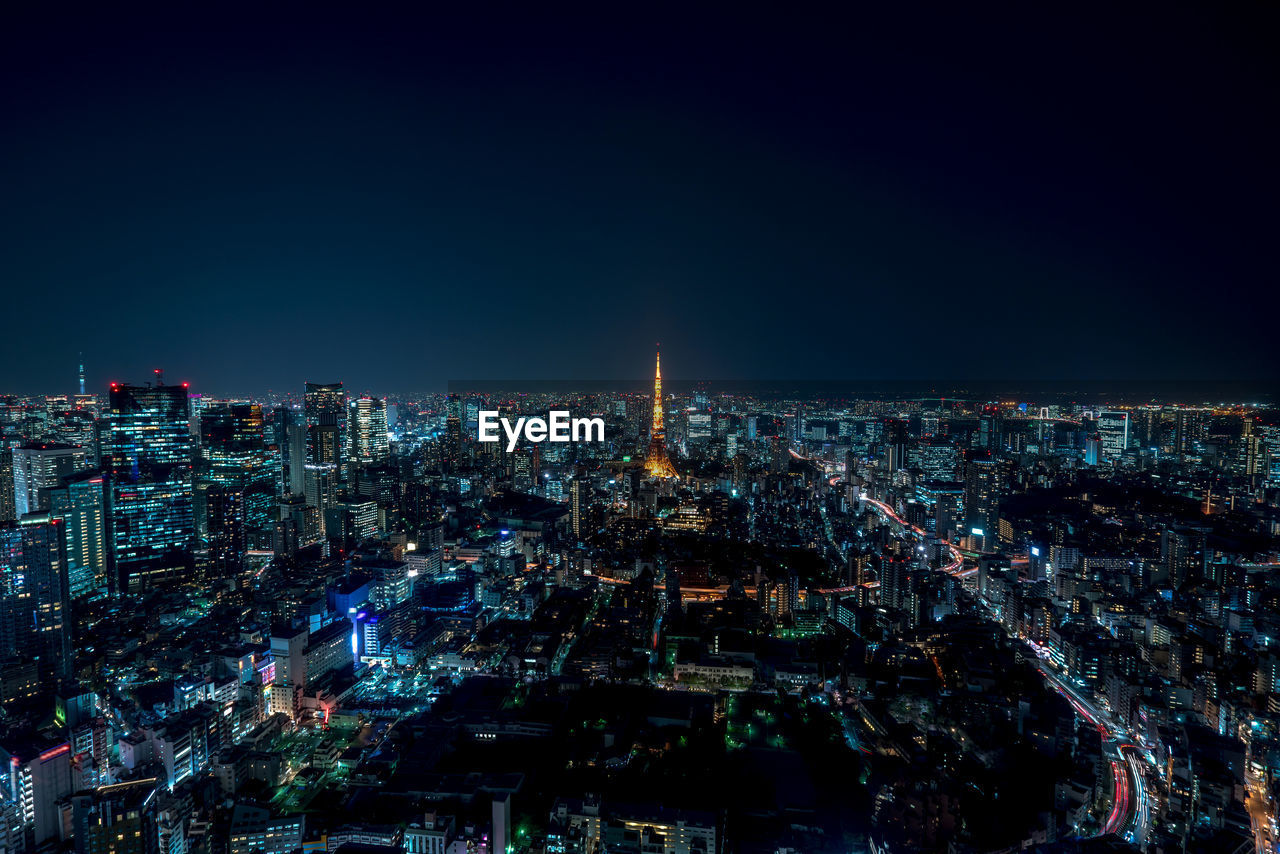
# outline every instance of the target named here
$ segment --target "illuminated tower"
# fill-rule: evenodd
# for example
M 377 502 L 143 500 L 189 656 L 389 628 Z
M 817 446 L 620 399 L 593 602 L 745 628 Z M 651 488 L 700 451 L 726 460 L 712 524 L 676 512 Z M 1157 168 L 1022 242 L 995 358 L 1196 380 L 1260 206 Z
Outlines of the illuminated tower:
M 656 360 L 651 435 L 645 466 L 646 473 L 651 477 L 660 478 L 679 478 L 669 458 L 665 442 L 665 425 L 662 396 L 662 385 L 659 353 Z

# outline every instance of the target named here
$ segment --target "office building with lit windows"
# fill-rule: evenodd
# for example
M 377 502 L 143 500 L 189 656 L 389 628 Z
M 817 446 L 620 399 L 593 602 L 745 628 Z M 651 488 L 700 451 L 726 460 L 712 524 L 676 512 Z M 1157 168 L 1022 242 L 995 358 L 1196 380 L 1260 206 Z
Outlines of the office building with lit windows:
M 67 605 L 69 596 L 63 544 L 62 523 L 42 515 L 33 515 L 18 523 L 0 523 L 0 658 L 14 658 L 36 662 L 42 679 L 54 680 L 66 678 L 70 672 L 72 659 L 69 617 Z
M 311 462 L 342 464 L 348 443 L 347 428 L 347 398 L 342 382 L 324 384 L 307 382 L 305 386 L 304 399 L 304 414 L 309 436 Z
M 107 584 L 107 559 L 105 479 L 97 471 L 88 471 L 62 478 L 61 485 L 49 491 L 50 517 L 62 521 L 69 590 L 72 599 L 88 595 Z
M 1098 416 L 1097 427 L 1099 440 L 1098 461 L 1114 463 L 1118 461 L 1128 447 L 1130 434 L 1130 416 L 1128 412 L 1118 411 L 1104 411 Z
M 102 430 L 102 463 L 108 482 L 108 512 L 109 560 L 117 592 L 135 592 L 184 578 L 191 565 L 194 533 L 192 457 L 193 453 L 188 388 L 184 385 L 157 385 L 112 384 Z
M 225 492 L 238 492 L 243 509 L 244 531 L 242 538 L 254 545 L 262 545 L 267 541 L 274 520 L 277 461 L 266 441 L 264 419 L 260 405 L 245 403 L 223 403 L 210 405 L 200 413 L 199 481 L 217 484 Z
M 55 846 L 63 827 L 62 803 L 76 790 L 76 779 L 72 769 L 70 744 L 64 740 L 51 740 L 41 737 L 18 737 L 0 743 L 0 761 L 7 770 L 7 798 L 14 809 L 6 811 L 7 818 L 14 822 L 8 827 L 11 851 L 33 850 L 23 840 L 37 847 L 51 841 Z
M 386 402 L 377 398 L 362 397 L 352 404 L 353 429 L 352 456 L 355 461 L 362 465 L 374 464 L 387 460 L 390 455 L 387 420 Z
M 42 512 L 49 509 L 47 490 L 58 486 L 62 477 L 84 469 L 89 465 L 89 453 L 85 447 L 58 443 L 32 443 L 12 450 L 15 508 L 18 519 L 24 514 Z

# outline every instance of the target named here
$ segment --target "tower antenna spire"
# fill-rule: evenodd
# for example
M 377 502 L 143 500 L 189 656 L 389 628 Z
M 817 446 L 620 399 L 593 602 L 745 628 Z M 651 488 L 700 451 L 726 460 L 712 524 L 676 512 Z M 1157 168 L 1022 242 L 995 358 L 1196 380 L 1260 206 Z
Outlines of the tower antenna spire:
M 665 444 L 665 424 L 659 351 L 656 355 L 654 385 L 653 407 L 650 442 L 645 464 L 646 471 L 652 478 L 679 478 L 670 460 Z

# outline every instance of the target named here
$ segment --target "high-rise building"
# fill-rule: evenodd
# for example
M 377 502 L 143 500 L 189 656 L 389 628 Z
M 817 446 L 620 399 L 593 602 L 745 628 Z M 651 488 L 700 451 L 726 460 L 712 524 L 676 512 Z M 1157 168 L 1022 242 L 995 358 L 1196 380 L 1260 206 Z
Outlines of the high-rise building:
M 84 448 L 88 466 L 96 466 L 98 461 L 96 420 L 92 412 L 81 409 L 61 411 L 48 422 L 45 435 L 48 440 Z
M 202 481 L 196 484 L 195 492 L 197 508 L 197 530 L 207 545 L 210 571 L 218 577 L 239 573 L 243 569 L 245 555 L 249 546 L 246 521 L 247 503 L 244 490 L 240 486 L 209 481 Z
M 1098 416 L 1097 427 L 1099 442 L 1099 462 L 1116 463 L 1128 447 L 1130 436 L 1130 417 L 1128 412 L 1118 411 L 1104 411 Z
M 341 428 L 336 423 L 325 423 L 309 427 L 310 460 L 315 463 L 322 464 L 340 465 L 342 460 L 342 443 Z M 332 416 L 322 414 L 321 418 L 332 421 Z
M 922 442 L 919 448 L 919 466 L 927 479 L 942 481 L 950 481 L 955 480 L 960 460 L 960 449 L 944 440 L 937 439 Z
M 666 431 L 659 352 L 656 358 L 652 415 L 649 449 L 646 457 L 645 468 L 647 475 L 654 478 L 679 478 L 670 460 L 666 446 Z
M 273 539 L 273 549 L 278 557 L 293 556 L 299 548 L 310 546 L 320 538 L 320 523 L 319 514 L 315 507 L 308 504 L 302 495 L 292 495 L 280 501 L 280 521 L 276 523 Z
M 1095 433 L 1086 438 L 1083 458 L 1086 465 L 1093 466 L 1099 465 L 1102 460 L 1102 440 L 1099 434 Z
M 1242 432 L 1238 449 L 1237 460 L 1237 471 L 1245 477 L 1262 476 L 1268 474 L 1267 455 L 1267 449 L 1254 416 L 1246 416 L 1242 422 Z
M 346 499 L 340 500 L 326 510 L 323 529 L 326 537 L 332 540 L 336 539 L 353 545 L 377 535 L 379 523 L 378 504 L 373 501 L 349 495 Z
M 0 444 L 0 522 L 13 520 L 17 518 L 14 488 L 13 453 L 11 448 Z
M 900 610 L 910 610 L 913 603 L 911 569 L 907 560 L 899 557 L 884 558 L 880 572 L 880 600 L 883 605 Z
M 212 403 L 200 414 L 200 455 L 198 479 L 221 486 L 224 491 L 240 492 L 243 512 L 244 531 L 235 538 L 253 545 L 264 545 L 269 538 L 275 515 L 275 473 L 277 467 L 266 442 L 263 414 L 260 405 L 244 403 Z M 201 520 L 197 519 L 197 527 L 202 528 Z
M 1187 408 L 1176 409 L 1171 452 L 1181 456 L 1194 456 L 1201 452 L 1206 432 L 1206 415 L 1204 410 Z
M 5 817 L 14 821 L 6 830 L 18 838 L 10 837 L 9 851 L 34 850 L 48 843 L 56 845 L 63 828 L 63 805 L 76 788 L 77 775 L 73 775 L 69 742 L 40 739 L 19 738 L 16 744 L 0 744 L 0 759 L 7 771 L 7 790 L 13 795 L 12 810 L 6 808 Z
M 778 617 L 793 616 L 799 611 L 799 579 L 795 571 L 788 571 L 777 584 L 777 602 L 776 609 Z
M 686 439 L 692 443 L 699 443 L 709 441 L 713 436 L 712 413 L 705 411 L 689 411 L 687 415 L 687 424 Z
M 71 669 L 71 632 L 67 605 L 69 597 L 66 563 L 63 548 L 62 522 L 42 515 L 32 515 L 18 523 L 9 522 L 0 524 L 0 656 L 36 661 L 42 678 L 56 680 L 68 677 Z
M 156 800 L 155 796 L 156 780 L 145 778 L 141 780 L 106 785 L 94 790 L 84 790 L 72 796 L 70 802 L 76 854 L 150 854 L 157 829 L 155 822 Z
M 280 497 L 301 493 L 303 486 L 303 467 L 307 461 L 307 444 L 308 434 L 303 413 L 283 405 L 275 408 L 272 413 L 271 432 L 272 440 L 278 451 L 280 462 Z
M 45 406 L 44 417 L 46 424 L 51 421 L 57 416 L 70 410 L 71 406 L 69 401 L 67 395 L 63 394 L 57 395 L 49 395 L 45 396 Z
M 361 465 L 375 464 L 386 460 L 390 455 L 387 421 L 386 401 L 375 398 L 363 397 L 354 402 L 352 412 L 354 418 L 353 437 L 353 458 Z
M 347 433 L 347 398 L 342 382 L 326 384 L 305 383 L 304 410 L 306 424 L 312 436 L 311 462 L 329 462 L 340 465 L 345 457 L 348 440 Z M 315 429 L 321 427 L 333 429 L 317 433 Z
M 192 458 L 193 450 L 187 385 L 132 385 L 112 384 L 102 434 L 102 463 L 108 482 L 108 514 L 109 560 L 116 592 L 134 592 L 183 578 L 190 569 L 194 534 Z
M 279 406 L 273 412 L 271 433 L 279 456 L 280 464 L 279 486 L 278 493 L 281 498 L 294 494 L 300 494 L 302 487 L 302 475 L 303 467 L 308 461 L 307 453 L 308 433 L 303 413 L 286 406 Z
M 589 531 L 589 523 L 591 496 L 591 490 L 590 483 L 584 478 L 576 478 L 571 483 L 570 494 L 571 526 L 575 539 L 580 541 Z
M 1261 452 L 1267 461 L 1264 467 L 1268 485 L 1273 486 L 1280 486 L 1280 425 L 1258 425 L 1255 429 L 1259 436 L 1262 446 Z M 3 458 L 0 456 L 0 472 L 2 472 Z M 0 519 L 4 518 L 0 509 Z M 4 496 L 0 495 L 0 503 Z M 4 452 L 0 450 L 0 455 Z
M 107 584 L 106 493 L 104 477 L 96 471 L 88 471 L 64 477 L 60 486 L 49 491 L 50 517 L 62 521 L 69 591 L 72 599 L 83 597 Z
M 338 499 L 340 490 L 338 470 L 334 464 L 307 464 L 304 471 L 304 491 L 307 505 L 316 508 L 319 521 L 319 535 L 324 536 L 326 532 L 324 515 L 326 510 L 335 505 Z
M 463 455 L 462 424 L 462 405 L 460 397 L 455 394 L 450 394 L 447 400 L 444 428 L 443 444 L 441 450 L 441 460 L 445 471 L 455 471 L 460 464 Z
M 969 453 L 964 465 L 965 480 L 964 509 L 968 533 L 989 539 L 994 539 L 996 532 L 999 499 L 998 484 L 998 461 L 989 455 L 980 453 Z
M 993 405 L 988 405 L 983 407 L 979 417 L 979 430 L 977 440 L 977 448 L 996 453 L 1003 449 L 1003 418 L 998 407 Z
M 32 443 L 13 449 L 13 471 L 15 507 L 17 518 L 29 513 L 46 512 L 49 508 L 47 490 L 57 487 L 62 477 L 84 469 L 88 466 L 88 452 L 84 447 L 53 443 Z
M 907 467 L 908 438 L 908 422 L 901 418 L 890 418 L 885 420 L 884 428 L 885 444 L 885 458 L 887 471 L 897 471 Z

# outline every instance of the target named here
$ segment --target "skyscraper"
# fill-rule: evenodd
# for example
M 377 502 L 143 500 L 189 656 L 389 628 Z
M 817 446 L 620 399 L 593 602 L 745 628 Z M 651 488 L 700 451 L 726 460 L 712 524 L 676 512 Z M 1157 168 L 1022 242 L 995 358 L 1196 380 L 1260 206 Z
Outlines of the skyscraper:
M 1176 410 L 1171 452 L 1183 456 L 1193 456 L 1200 453 L 1205 434 L 1206 417 L 1203 410 L 1182 407 Z
M 457 469 L 462 459 L 462 443 L 461 418 L 452 412 L 454 408 L 451 400 L 450 411 L 445 420 L 445 426 L 441 456 L 442 462 L 446 470 L 451 472 Z
M 969 452 L 964 465 L 965 482 L 964 505 L 965 519 L 970 533 L 989 539 L 995 538 L 999 499 L 997 475 L 999 466 L 995 458 L 978 452 Z
M 304 414 L 282 404 L 273 410 L 271 428 L 273 442 L 278 449 L 281 467 L 280 474 L 280 496 L 284 497 L 293 494 L 301 494 L 303 489 L 303 467 L 307 461 L 307 430 Z
M 570 489 L 571 526 L 575 539 L 580 541 L 588 529 L 588 518 L 590 510 L 591 490 L 589 482 L 584 478 L 579 477 L 573 479 Z
M 107 584 L 107 553 L 105 503 L 105 480 L 98 471 L 86 471 L 63 478 L 60 486 L 49 491 L 51 518 L 62 521 L 69 591 L 72 600 L 86 595 Z
M 304 412 L 307 426 L 310 432 L 312 443 L 311 462 L 342 464 L 348 442 L 347 431 L 347 400 L 343 384 L 339 382 L 330 384 L 305 383 Z
M 109 484 L 108 496 L 109 560 L 116 592 L 133 592 L 182 578 L 191 566 L 191 548 L 194 535 L 192 459 L 193 448 L 187 385 L 111 385 L 103 428 L 102 462 Z
M 653 405 L 649 449 L 646 457 L 645 470 L 650 477 L 659 478 L 679 478 L 669 458 L 665 440 L 666 433 L 660 364 L 660 353 L 658 353 L 655 366 Z
M 59 485 L 62 477 L 88 467 L 88 451 L 84 447 L 55 443 L 32 443 L 13 450 L 13 478 L 16 517 L 21 518 L 24 514 L 47 511 L 49 507 L 47 491 Z
M 390 455 L 388 436 L 386 402 L 377 398 L 364 397 L 357 400 L 352 408 L 354 417 L 353 438 L 353 457 L 361 466 L 385 461 Z
M 326 532 L 324 515 L 325 511 L 336 504 L 339 496 L 339 479 L 337 467 L 329 462 L 320 464 L 307 464 L 304 471 L 304 491 L 307 505 L 314 507 L 317 511 L 319 522 L 319 534 L 323 536 Z
M 0 522 L 17 519 L 14 489 L 13 455 L 11 447 L 0 445 Z
M 61 521 L 35 515 L 19 523 L 0 523 L 0 657 L 16 656 L 21 659 L 38 661 L 41 676 L 46 679 L 63 679 L 69 675 L 71 664 L 70 628 L 67 615 L 68 584 L 62 541 Z
M 1130 424 L 1129 413 L 1121 411 L 1104 411 L 1098 416 L 1097 426 L 1099 441 L 1099 462 L 1117 462 L 1129 446 L 1129 428 Z
M 1256 418 L 1252 416 L 1246 416 L 1242 422 L 1242 430 L 1236 463 L 1238 472 L 1245 477 L 1267 475 L 1267 451 L 1261 432 L 1257 429 Z
M 200 414 L 200 455 L 199 478 L 242 493 L 244 520 L 247 538 L 257 544 L 265 544 L 274 520 L 275 496 L 275 467 L 265 439 L 263 414 L 260 405 L 245 403 L 214 403 Z
M 988 404 L 983 407 L 979 417 L 979 431 L 977 441 L 977 447 L 994 453 L 1000 451 L 1003 446 L 1002 434 L 1003 430 L 1003 420 L 998 406 Z
M 199 500 L 198 528 L 207 545 L 209 571 L 220 577 L 237 573 L 243 568 L 246 551 L 248 547 L 247 501 L 243 489 L 237 485 L 205 481 L 197 484 L 196 495 Z
M 885 447 L 884 457 L 888 471 L 898 471 L 907 467 L 908 435 L 908 424 L 906 420 L 901 418 L 887 418 L 884 425 Z

